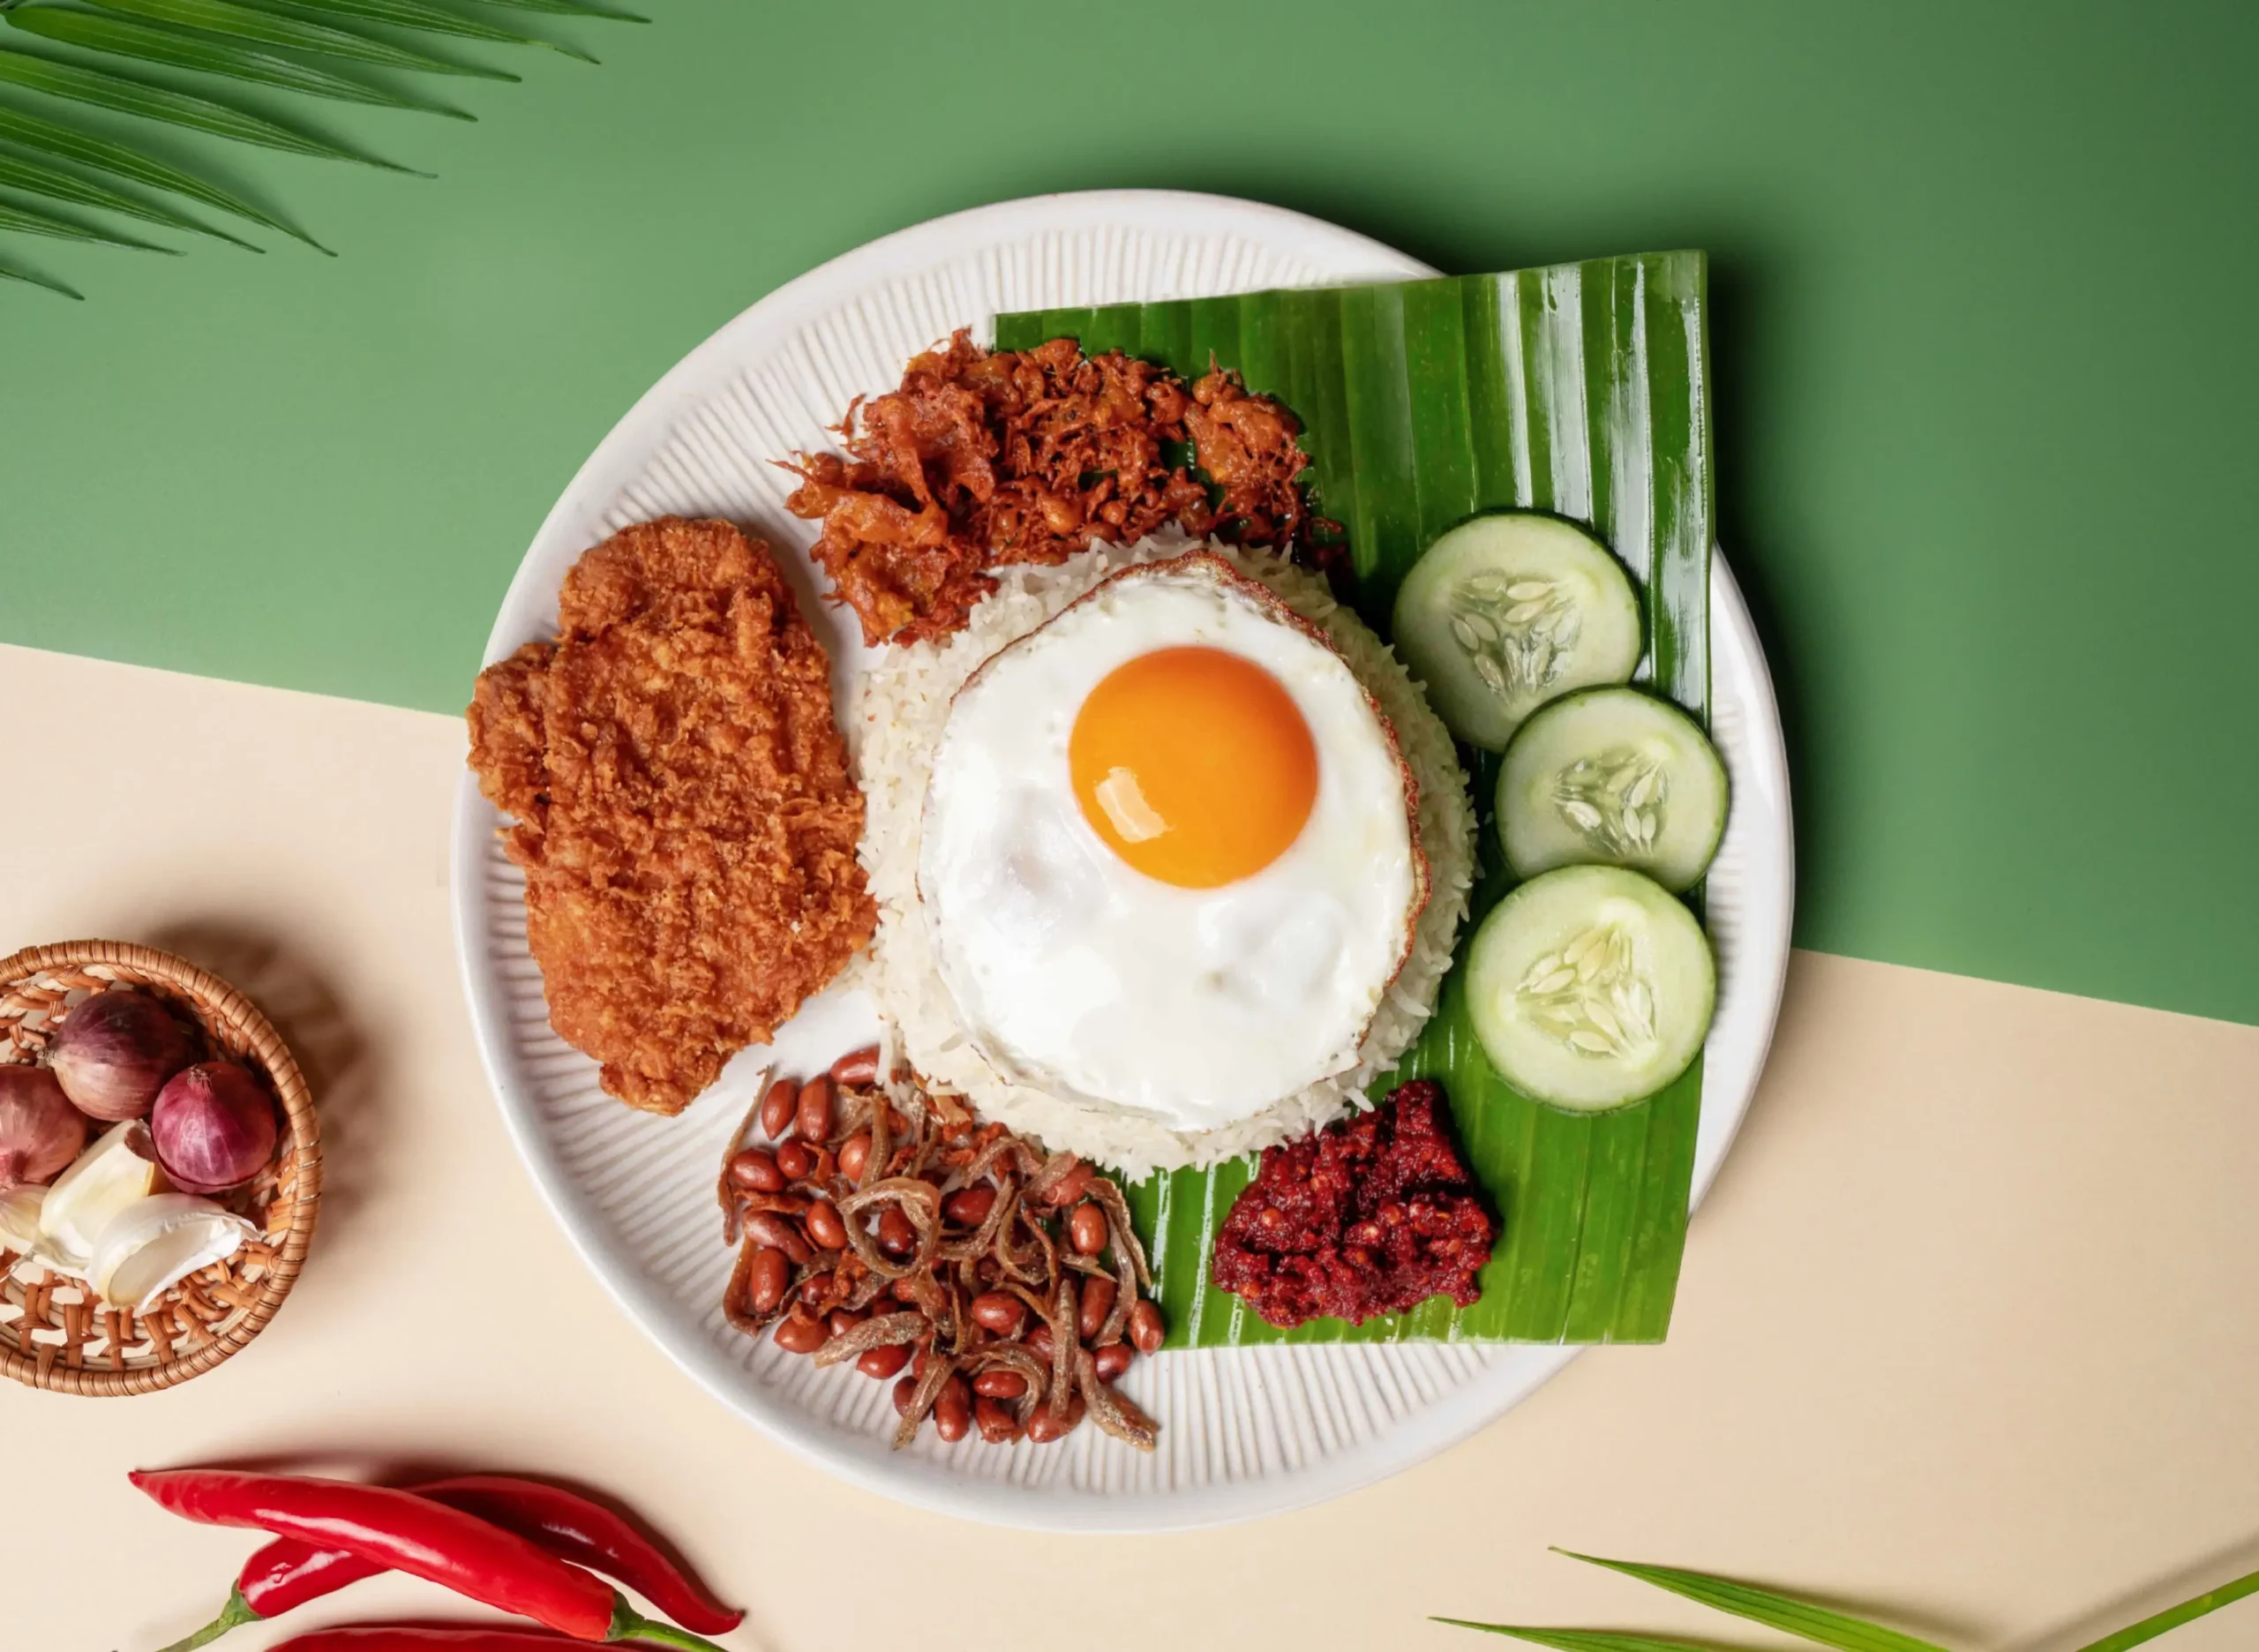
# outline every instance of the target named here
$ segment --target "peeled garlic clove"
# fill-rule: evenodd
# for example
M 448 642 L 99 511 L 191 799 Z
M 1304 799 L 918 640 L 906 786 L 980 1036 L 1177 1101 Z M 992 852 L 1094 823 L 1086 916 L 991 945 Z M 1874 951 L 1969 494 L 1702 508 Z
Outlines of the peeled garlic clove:
M 146 1312 L 167 1288 L 198 1270 L 234 1255 L 257 1231 L 249 1221 L 197 1195 L 175 1192 L 150 1196 L 124 1207 L 112 1218 L 97 1240 L 87 1279 L 98 1294 L 111 1304 Z
M 19 1186 L 0 1196 L 0 1249 L 23 1255 L 31 1253 L 38 1242 L 40 1213 L 49 1190 L 42 1185 Z
M 116 1125 L 50 1186 L 40 1214 L 35 1258 L 56 1272 L 85 1280 L 93 1265 L 96 1242 L 112 1220 L 124 1208 L 151 1196 L 159 1170 L 146 1124 L 134 1119 Z

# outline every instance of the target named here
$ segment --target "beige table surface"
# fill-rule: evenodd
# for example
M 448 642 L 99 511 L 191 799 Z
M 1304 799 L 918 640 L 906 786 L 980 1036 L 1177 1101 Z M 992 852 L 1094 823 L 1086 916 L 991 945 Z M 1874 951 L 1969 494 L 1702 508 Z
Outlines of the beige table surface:
M 1702 1632 L 1726 1622 L 1548 1553 L 1547 1544 L 1699 1566 L 1898 1608 L 1902 1623 L 1962 1647 L 2056 1652 L 2259 1560 L 2259 1030 L 1821 956 L 1798 954 L 1771 1064 L 1743 1136 L 1692 1231 L 1672 1338 L 1661 1348 L 1598 1350 L 1482 1433 L 1413 1472 L 1316 1509 L 1222 1531 L 1135 1541 L 1002 1533 L 907 1510 L 826 1479 L 722 1408 L 645 1341 L 578 1265 L 512 1153 L 480 1070 L 457 984 L 446 897 L 447 819 L 463 740 L 449 719 L 0 648 L 0 700 L 15 741 L 1 845 L 0 948 L 94 935 L 168 945 L 233 977 L 268 1007 L 314 1073 L 326 1117 L 330 1187 L 309 1273 L 271 1331 L 230 1365 L 176 1392 L 122 1402 L 0 1391 L 8 1535 L 4 1652 L 136 1652 L 182 1635 L 217 1608 L 247 1536 L 176 1524 L 126 1487 L 128 1468 L 267 1456 L 362 1468 L 511 1466 L 586 1479 L 646 1510 L 751 1617 L 730 1645 L 747 1649 L 1193 1645 L 1249 1648 L 1487 1646 L 1425 1614 Z M 329 1618 L 459 1614 L 424 1586 L 382 1580 L 330 1603 Z M 2162 1642 L 2174 1652 L 2259 1648 L 2258 1599 Z M 284 1638 L 268 1626 L 228 1642 L 249 1652 Z

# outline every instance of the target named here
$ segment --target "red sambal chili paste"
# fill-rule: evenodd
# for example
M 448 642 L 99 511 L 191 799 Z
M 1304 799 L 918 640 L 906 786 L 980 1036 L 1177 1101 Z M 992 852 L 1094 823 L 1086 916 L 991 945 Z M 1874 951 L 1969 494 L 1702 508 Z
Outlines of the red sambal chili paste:
M 1451 1137 L 1444 1091 L 1434 1080 L 1415 1080 L 1397 1089 L 1379 1108 L 1264 1153 L 1257 1175 L 1235 1202 L 1214 1245 L 1212 1270 L 1215 1284 L 1244 1298 L 1270 1325 L 1287 1329 L 1320 1316 L 1360 1323 L 1375 1315 L 1403 1311 L 1440 1292 L 1462 1307 L 1478 1300 L 1477 1274 L 1491 1255 L 1496 1225 Z

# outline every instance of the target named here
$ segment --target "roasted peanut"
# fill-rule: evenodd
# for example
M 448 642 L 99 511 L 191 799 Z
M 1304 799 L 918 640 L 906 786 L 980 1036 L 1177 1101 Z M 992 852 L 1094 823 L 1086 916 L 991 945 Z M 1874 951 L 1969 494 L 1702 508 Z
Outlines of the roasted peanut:
M 1099 1334 L 1114 1306 L 1117 1292 L 1115 1281 L 1109 1278 L 1088 1278 L 1082 1284 L 1077 1325 L 1078 1334 L 1084 1342 L 1093 1341 Z
M 1055 1417 L 1048 1403 L 1038 1408 L 1026 1428 L 1026 1438 L 1033 1443 L 1051 1443 L 1071 1432 L 1082 1421 L 1086 1408 L 1083 1396 L 1078 1393 L 1072 1396 L 1062 1417 Z
M 809 1355 L 818 1350 L 828 1341 L 829 1333 L 822 1322 L 808 1317 L 796 1309 L 779 1323 L 775 1340 L 779 1346 L 794 1354 Z
M 908 1346 L 897 1344 L 869 1348 L 858 1358 L 856 1369 L 867 1377 L 882 1379 L 894 1378 L 909 1363 L 912 1351 Z
M 1077 1160 L 1066 1174 L 1043 1195 L 1045 1201 L 1056 1208 L 1066 1208 L 1083 1198 L 1095 1175 L 1093 1168 L 1086 1160 Z
M 819 1075 L 806 1083 L 799 1090 L 795 1111 L 795 1131 L 800 1140 L 811 1145 L 822 1145 L 829 1136 L 832 1115 L 832 1084 L 829 1075 Z
M 1075 1250 L 1082 1255 L 1095 1257 L 1106 1249 L 1109 1236 L 1108 1224 L 1104 1212 L 1097 1205 L 1085 1202 L 1074 1207 L 1068 1224 L 1069 1239 Z
M 867 1316 L 863 1311 L 840 1307 L 831 1311 L 826 1320 L 829 1333 L 835 1337 L 844 1335 L 862 1323 Z
M 1017 1336 L 1025 1324 L 1026 1306 L 1016 1296 L 1002 1291 L 990 1291 L 975 1296 L 970 1305 L 970 1315 L 976 1324 L 1002 1339 L 1009 1340 Z
M 1151 1354 L 1160 1350 L 1165 1339 L 1165 1323 L 1157 1304 L 1150 1301 L 1140 1301 L 1132 1310 L 1128 1321 L 1128 1330 L 1132 1343 L 1140 1353 Z
M 909 1256 L 916 1250 L 918 1243 L 917 1230 L 897 1205 L 888 1205 L 882 1209 L 877 1225 L 876 1236 L 879 1248 L 889 1256 L 898 1258 Z
M 763 1133 L 773 1140 L 782 1139 L 792 1126 L 799 1087 L 791 1079 L 779 1079 L 771 1085 L 761 1105 L 760 1122 Z
M 973 1416 L 982 1439 L 990 1444 L 1008 1444 L 1020 1436 L 1022 1430 L 1013 1408 L 994 1398 L 981 1397 L 974 1401 Z
M 936 1400 L 933 1414 L 937 1431 L 943 1442 L 951 1443 L 963 1439 L 970 1429 L 972 1419 L 972 1400 L 962 1377 L 952 1375 L 945 1381 Z
M 807 1262 L 812 1252 L 799 1228 L 786 1218 L 771 1212 L 756 1212 L 747 1217 L 745 1224 L 746 1231 L 756 1243 L 780 1250 L 795 1265 Z
M 785 1187 L 785 1179 L 778 1168 L 772 1154 L 760 1148 L 747 1148 L 733 1155 L 729 1163 L 729 1178 L 736 1186 L 755 1192 L 778 1192 Z
M 861 1085 L 875 1083 L 878 1074 L 879 1048 L 875 1045 L 841 1056 L 830 1066 L 829 1076 L 834 1084 L 839 1085 Z
M 807 1233 L 815 1244 L 829 1250 L 845 1250 L 848 1241 L 844 1223 L 837 1208 L 828 1201 L 817 1200 L 803 1218 Z
M 871 1136 L 867 1130 L 849 1137 L 838 1151 L 837 1162 L 839 1173 L 852 1182 L 859 1183 L 873 1145 Z
M 997 1193 L 994 1184 L 983 1183 L 967 1187 L 949 1195 L 943 1202 L 942 1213 L 947 1221 L 957 1226 L 977 1229 L 986 1221 L 995 1203 Z
M 916 1376 L 904 1376 L 896 1385 L 893 1394 L 893 1402 L 898 1414 L 904 1416 L 909 1415 L 919 1380 Z
M 1096 1375 L 1103 1382 L 1112 1383 L 1126 1371 L 1135 1358 L 1135 1349 L 1128 1343 L 1114 1343 L 1097 1349 L 1092 1357 Z
M 1038 1321 L 1023 1340 L 1024 1345 L 1047 1368 L 1051 1363 L 1054 1352 L 1054 1340 L 1048 1321 Z
M 1027 1386 L 1025 1379 L 1017 1372 L 1002 1369 L 992 1369 L 982 1372 L 974 1378 L 972 1385 L 976 1395 L 1002 1400 L 1017 1399 L 1025 1393 Z
M 959 1378 L 952 1377 L 942 1386 L 942 1397 L 933 1401 L 933 1431 L 950 1445 L 970 1434 L 973 1424 L 973 1402 Z
M 800 1299 L 804 1306 L 811 1310 L 820 1310 L 831 1293 L 834 1280 L 830 1273 L 820 1273 L 812 1274 L 803 1281 L 800 1289 Z
M 764 1246 L 755 1251 L 748 1268 L 747 1289 L 747 1305 L 755 1316 L 765 1316 L 774 1311 L 783 1301 L 789 1284 L 790 1264 L 783 1250 Z
M 774 1162 L 778 1172 L 786 1181 L 796 1182 L 807 1179 L 814 1168 L 815 1157 L 807 1147 L 798 1141 L 787 1141 L 775 1149 Z

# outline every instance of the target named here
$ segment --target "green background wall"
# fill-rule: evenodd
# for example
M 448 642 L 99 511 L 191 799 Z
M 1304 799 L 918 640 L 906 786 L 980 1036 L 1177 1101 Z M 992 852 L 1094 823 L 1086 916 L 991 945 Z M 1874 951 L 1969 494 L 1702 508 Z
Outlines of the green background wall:
M 1815 948 L 2259 1022 L 2259 552 L 2251 526 L 2259 378 L 2259 11 L 2218 4 L 1293 4 L 772 5 L 744 0 L 647 0 L 652 26 L 559 25 L 604 66 L 516 52 L 522 86 L 425 82 L 481 116 L 474 128 L 406 115 L 292 111 L 440 175 L 435 183 L 188 144 L 176 151 L 284 207 L 343 256 L 198 247 L 185 260 L 11 243 L 7 254 L 82 286 L 87 304 L 0 289 L 0 640 L 451 712 L 464 702 L 488 624 L 521 550 L 575 466 L 642 390 L 708 333 L 782 281 L 880 232 L 976 203 L 1054 189 L 1155 184 L 1257 196 L 1347 223 L 1457 272 L 1689 244 L 1714 254 L 1722 542 L 1759 613 L 1790 729 L 1802 860 L 1798 941 Z

